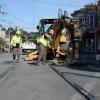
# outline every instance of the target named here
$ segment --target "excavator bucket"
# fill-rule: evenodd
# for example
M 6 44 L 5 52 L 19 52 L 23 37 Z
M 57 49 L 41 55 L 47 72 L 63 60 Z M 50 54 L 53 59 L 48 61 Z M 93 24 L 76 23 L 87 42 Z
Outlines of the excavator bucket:
M 38 55 L 38 52 L 36 51 L 34 51 L 32 52 L 27 55 L 26 56 L 24 59 L 26 61 L 31 61 L 37 59 Z

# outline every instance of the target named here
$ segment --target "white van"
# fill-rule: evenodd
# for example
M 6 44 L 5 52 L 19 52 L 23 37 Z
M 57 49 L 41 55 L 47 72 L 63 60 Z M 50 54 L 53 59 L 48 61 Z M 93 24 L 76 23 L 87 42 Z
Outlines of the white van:
M 22 46 L 22 53 L 25 54 L 29 53 L 29 52 L 37 50 L 36 49 L 36 44 L 32 42 L 28 41 L 27 41 L 23 43 Z

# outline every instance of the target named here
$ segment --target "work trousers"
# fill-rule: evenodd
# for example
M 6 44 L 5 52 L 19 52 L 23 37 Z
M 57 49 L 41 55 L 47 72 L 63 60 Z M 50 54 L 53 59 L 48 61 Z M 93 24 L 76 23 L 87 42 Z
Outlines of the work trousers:
M 17 59 L 15 60 L 19 61 L 20 59 L 20 53 L 21 49 L 19 48 L 13 48 L 13 60 Z
M 43 61 L 41 62 L 46 63 L 46 48 L 43 44 L 39 44 L 39 48 L 37 49 L 39 49 L 38 62 Z

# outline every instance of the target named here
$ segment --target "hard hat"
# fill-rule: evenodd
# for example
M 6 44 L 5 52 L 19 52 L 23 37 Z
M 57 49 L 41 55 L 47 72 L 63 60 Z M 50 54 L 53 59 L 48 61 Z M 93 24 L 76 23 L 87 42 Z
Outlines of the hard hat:
M 49 32 L 50 33 L 53 35 L 54 34 L 54 30 L 52 29 L 50 29 Z
M 17 31 L 16 34 L 20 35 L 22 33 L 19 31 Z

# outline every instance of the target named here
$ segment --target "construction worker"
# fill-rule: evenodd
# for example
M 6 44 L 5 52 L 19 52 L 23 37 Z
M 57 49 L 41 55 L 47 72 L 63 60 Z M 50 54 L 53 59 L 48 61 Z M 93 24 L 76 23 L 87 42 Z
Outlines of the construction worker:
M 20 58 L 20 52 L 22 47 L 22 43 L 21 32 L 20 31 L 16 31 L 16 34 L 12 37 L 11 41 L 11 45 L 13 50 L 13 60 L 16 60 L 14 61 L 19 62 Z
M 37 63 L 40 64 L 41 59 L 42 61 L 42 63 L 45 64 L 46 62 L 46 49 L 47 47 L 51 47 L 50 44 L 51 38 L 49 38 L 49 36 L 47 36 L 50 35 L 50 37 L 53 37 L 52 36 L 54 33 L 53 29 L 50 29 L 48 33 L 48 34 L 49 35 L 43 35 L 38 41 L 39 43 L 39 52 L 38 59 Z

